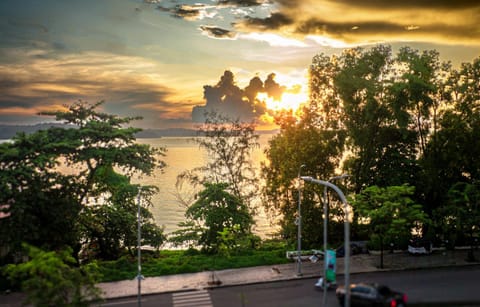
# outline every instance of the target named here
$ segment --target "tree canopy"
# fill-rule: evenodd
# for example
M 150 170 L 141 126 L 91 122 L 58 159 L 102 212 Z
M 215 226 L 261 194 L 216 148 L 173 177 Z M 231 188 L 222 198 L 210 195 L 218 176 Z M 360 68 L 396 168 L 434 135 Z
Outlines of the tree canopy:
M 250 156 L 253 149 L 259 146 L 254 124 L 244 122 L 239 119 L 232 119 L 215 111 L 205 114 L 205 123 L 198 128 L 199 136 L 193 140 L 206 151 L 207 157 L 206 164 L 191 170 L 187 170 L 177 176 L 177 186 L 180 191 L 187 185 L 194 193 L 194 197 L 187 198 L 188 192 L 179 193 L 180 202 L 186 207 L 186 222 L 179 223 L 180 229 L 172 234 L 170 240 L 178 245 L 186 244 L 193 245 L 198 245 L 209 251 L 218 251 L 221 234 L 224 230 L 235 231 L 238 238 L 251 236 L 255 209 L 254 199 L 259 195 L 257 187 L 258 182 Z
M 381 260 L 380 268 L 383 268 L 383 252 L 384 244 L 390 242 L 398 243 L 409 239 L 413 232 L 419 233 L 424 225 L 429 222 L 428 216 L 424 213 L 421 205 L 415 203 L 412 199 L 415 188 L 407 185 L 400 186 L 390 186 L 383 188 L 377 186 L 373 186 L 366 188 L 359 193 L 355 195 L 351 202 L 352 207 L 355 208 L 356 219 L 361 223 L 367 223 L 373 237 L 375 236 L 380 240 Z
M 128 127 L 129 123 L 140 118 L 123 118 L 98 111 L 103 102 L 92 104 L 80 101 L 67 106 L 63 110 L 40 113 L 46 116 L 54 116 L 56 120 L 63 123 L 65 127 L 54 127 L 29 134 L 20 133 L 9 142 L 0 144 L 0 203 L 9 216 L 0 220 L 0 236 L 3 242 L 8 242 L 11 253 L 20 248 L 22 241 L 49 250 L 69 246 L 73 248 L 77 257 L 82 246 L 95 247 L 100 256 L 108 258 L 116 257 L 122 248 L 132 245 L 135 232 L 136 214 L 136 195 L 141 192 L 144 200 L 142 204 L 143 225 L 145 242 L 157 245 L 162 241 L 162 229 L 154 224 L 152 216 L 148 210 L 149 198 L 155 190 L 154 186 L 141 187 L 131 182 L 132 175 L 150 175 L 154 168 L 162 168 L 166 165 L 159 159 L 166 151 L 162 148 L 152 148 L 148 145 L 136 143 L 135 134 L 142 129 Z
M 402 46 L 395 54 L 390 46 L 378 45 L 373 47 L 348 49 L 339 55 L 328 56 L 324 54 L 314 55 L 309 71 L 310 101 L 294 118 L 293 114 L 279 117 L 280 133 L 273 137 L 266 151 L 268 160 L 262 172 L 266 182 L 264 192 L 267 200 L 264 205 L 282 219 L 282 232 L 287 238 L 296 239 L 294 224 L 298 189 L 295 181 L 300 165 L 305 164 L 302 174 L 326 180 L 336 174 L 349 173 L 345 188 L 352 193 L 358 193 L 372 186 L 383 188 L 408 184 L 416 189 L 412 199 L 421 206 L 430 219 L 435 219 L 435 210 L 449 204 L 449 190 L 458 183 L 472 184 L 479 180 L 479 166 L 477 157 L 480 153 L 478 141 L 480 111 L 480 58 L 455 68 L 448 62 L 442 62 L 436 50 L 421 51 Z M 302 222 L 303 226 L 311 228 L 303 233 L 303 240 L 314 243 L 320 239 L 314 229 L 318 229 L 321 213 L 314 210 L 322 192 L 305 185 L 303 201 L 306 210 L 312 209 L 315 216 Z M 439 223 L 424 224 L 423 234 L 436 240 L 441 231 L 427 228 L 434 227 Z M 353 224 L 352 237 L 359 238 L 368 234 Z

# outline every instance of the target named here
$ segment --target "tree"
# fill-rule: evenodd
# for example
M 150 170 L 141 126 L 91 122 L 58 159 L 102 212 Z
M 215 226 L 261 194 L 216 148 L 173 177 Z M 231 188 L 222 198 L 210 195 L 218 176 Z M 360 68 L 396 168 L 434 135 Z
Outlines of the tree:
M 387 186 L 408 183 L 415 183 L 414 178 L 416 166 L 416 150 L 415 133 L 409 130 L 408 120 L 402 112 L 402 108 L 394 103 L 396 98 L 394 74 L 395 63 L 389 46 L 380 45 L 367 50 L 356 48 L 345 52 L 338 60 L 340 68 L 334 79 L 333 85 L 341 98 L 344 113 L 343 124 L 345 125 L 348 143 L 348 149 L 351 153 L 345 162 L 344 169 L 352 176 L 355 193 L 371 185 Z
M 177 178 L 177 187 L 180 192 L 186 185 L 193 188 L 194 197 L 188 197 L 188 191 L 178 194 L 179 200 L 186 208 L 186 222 L 179 224 L 180 229 L 174 233 L 170 240 L 176 244 L 187 243 L 191 245 L 197 240 L 196 244 L 200 244 L 208 250 L 217 251 L 217 237 L 224 227 L 233 227 L 234 225 L 225 225 L 226 221 L 241 220 L 240 233 L 245 236 L 249 236 L 254 222 L 252 217 L 255 210 L 254 200 L 258 193 L 258 181 L 250 157 L 251 151 L 258 146 L 258 136 L 255 132 L 255 125 L 232 119 L 215 112 L 205 114 L 205 123 L 198 128 L 199 136 L 195 140 L 201 148 L 206 150 L 208 160 L 205 165 L 181 173 Z M 219 204 L 230 208 L 224 212 L 225 216 L 218 220 L 217 211 Z M 203 195 L 206 199 L 198 199 Z M 248 213 L 249 218 L 242 215 Z M 204 227 L 214 227 L 208 230 Z M 204 189 L 199 191 L 199 187 Z
M 298 176 L 301 165 L 306 165 L 301 171 L 302 175 L 309 175 L 318 178 L 328 178 L 332 176 L 340 162 L 343 145 L 343 141 L 341 131 L 318 128 L 317 123 L 318 115 L 312 109 L 305 109 L 303 117 L 298 121 L 290 114 L 286 114 L 276 119 L 281 128 L 280 133 L 274 136 L 269 142 L 269 147 L 264 151 L 269 162 L 262 164 L 262 175 L 265 180 L 265 186 L 263 190 L 264 198 L 264 205 L 269 213 L 280 221 L 281 229 L 281 236 L 293 245 L 297 237 L 297 228 L 295 221 L 298 214 Z M 317 247 L 322 240 L 322 229 L 321 206 L 317 205 L 317 195 L 322 195 L 323 190 L 314 185 L 305 185 L 303 189 L 302 202 L 302 242 L 306 248 Z M 334 227 L 334 223 L 330 223 L 330 227 Z
M 435 93 L 439 90 L 441 81 L 439 77 L 441 67 L 448 68 L 449 66 L 442 66 L 439 61 L 439 55 L 437 51 L 433 50 L 420 52 L 407 47 L 402 47 L 399 52 L 397 58 L 398 65 L 405 68 L 399 70 L 401 75 L 395 84 L 394 89 L 395 106 L 399 112 L 407 112 L 409 120 L 415 127 L 419 146 L 418 146 L 420 154 L 424 152 L 428 140 L 429 132 L 435 128 L 431 126 L 437 119 L 432 117 L 432 112 L 436 113 L 441 102 L 436 99 Z
M 124 118 L 96 111 L 103 103 L 90 104 L 80 101 L 58 111 L 41 113 L 42 115 L 55 116 L 56 120 L 64 123 L 65 127 L 53 127 L 27 135 L 22 133 L 13 138 L 12 142 L 0 144 L 0 204 L 7 204 L 9 217 L 1 220 L 0 225 L 2 242 L 8 242 L 12 253 L 20 247 L 22 241 L 51 250 L 71 245 L 76 256 L 82 245 L 99 244 L 100 238 L 123 247 L 132 242 L 131 237 L 135 234 L 136 214 L 135 198 L 141 188 L 131 183 L 130 179 L 134 174 L 149 175 L 156 167 L 163 168 L 165 164 L 157 158 L 164 155 L 164 148 L 154 149 L 147 145 L 136 143 L 135 134 L 141 129 L 126 127 L 132 120 L 141 119 L 134 117 Z M 157 239 L 161 234 L 161 229 L 153 224 L 151 216 L 145 208 L 142 212 L 146 227 Z M 100 254 L 109 258 L 118 257 L 118 250 L 112 249 L 112 244 L 100 244 Z M 148 198 L 153 192 L 155 187 L 142 187 L 145 207 L 149 204 Z
M 383 256 L 384 244 L 389 241 L 394 242 L 401 238 L 410 238 L 413 231 L 419 232 L 425 223 L 430 222 L 423 210 L 421 205 L 415 203 L 412 198 L 415 188 L 407 185 L 400 186 L 391 186 L 383 188 L 376 186 L 367 187 L 354 197 L 350 202 L 356 213 L 355 219 L 368 224 L 372 234 L 378 236 L 380 243 L 381 256 L 380 257 L 380 268 L 383 268 Z
M 250 158 L 250 154 L 252 150 L 259 147 L 258 138 L 260 137 L 255 132 L 255 125 L 252 123 L 246 123 L 239 120 L 235 120 L 213 111 L 206 114 L 206 118 L 205 123 L 198 128 L 199 137 L 193 140 L 202 148 L 206 150 L 207 156 L 207 160 L 206 164 L 195 169 L 186 171 L 180 174 L 177 179 L 177 186 L 181 188 L 182 184 L 188 183 L 195 187 L 207 183 L 218 183 L 225 182 L 229 184 L 228 189 L 237 197 L 248 203 L 256 197 L 258 180 L 255 175 L 255 171 Z
M 98 280 L 97 266 L 94 262 L 81 267 L 75 267 L 75 259 L 71 256 L 73 251 L 69 248 L 58 252 L 52 251 L 48 252 L 26 244 L 23 247 L 28 251 L 29 261 L 19 264 L 11 264 L 7 266 L 5 272 L 12 281 L 20 283 L 22 290 L 28 295 L 25 304 L 31 303 L 36 306 L 89 306 L 91 302 L 100 299 L 100 290 L 94 285 Z
M 480 236 L 480 186 L 477 182 L 473 184 L 462 182 L 458 182 L 448 191 L 448 203 L 436 209 L 437 220 L 439 223 L 439 228 L 442 229 L 445 237 L 452 241 L 454 247 L 456 238 L 463 236 L 467 237 L 470 248 L 468 256 L 468 260 L 475 261 L 474 252 L 474 248 Z
M 452 70 L 445 82 L 444 98 L 448 104 L 440 113 L 438 121 L 438 128 L 435 134 L 431 136 L 424 153 L 420 160 L 423 172 L 421 189 L 426 206 L 427 212 L 432 212 L 437 208 L 448 204 L 448 191 L 458 182 L 465 182 L 472 183 L 480 178 L 480 164 L 477 158 L 480 154 L 480 145 L 477 141 L 480 130 L 480 86 L 477 81 L 480 76 L 480 57 L 471 63 L 463 63 L 459 70 Z
M 186 218 L 197 222 L 200 229 L 200 237 L 198 243 L 209 251 L 218 252 L 221 240 L 220 233 L 227 229 L 235 229 L 237 234 L 241 234 L 240 239 L 246 235 L 251 233 L 251 227 L 253 224 L 253 219 L 247 207 L 240 198 L 226 191 L 228 184 L 224 183 L 214 183 L 216 184 L 205 183 L 205 189 L 198 194 L 198 199 L 186 210 Z

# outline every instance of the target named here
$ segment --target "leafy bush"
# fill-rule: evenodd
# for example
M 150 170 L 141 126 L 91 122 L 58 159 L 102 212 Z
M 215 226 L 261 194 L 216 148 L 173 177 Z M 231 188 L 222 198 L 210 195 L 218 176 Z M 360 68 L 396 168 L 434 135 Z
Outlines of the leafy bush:
M 98 268 L 95 262 L 79 267 L 74 267 L 75 261 L 72 255 L 72 249 L 70 248 L 57 252 L 47 252 L 24 243 L 24 247 L 28 252 L 30 260 L 20 264 L 11 264 L 7 266 L 5 272 L 12 282 L 20 284 L 21 288 L 27 295 L 26 303 L 30 303 L 36 306 L 88 306 L 90 301 L 100 299 L 100 290 L 94 286 L 99 278 L 98 272 Z
M 194 249 L 182 250 L 168 250 L 156 252 L 156 255 L 142 256 L 142 274 L 146 277 L 198 272 L 216 270 L 286 263 L 290 262 L 285 256 L 285 245 L 279 242 L 272 241 L 256 249 L 244 250 L 238 253 L 232 254 L 228 257 L 222 255 L 203 252 Z M 125 279 L 133 279 L 137 273 L 136 257 L 127 256 L 116 261 L 100 262 L 100 271 L 103 276 L 103 281 L 113 281 Z

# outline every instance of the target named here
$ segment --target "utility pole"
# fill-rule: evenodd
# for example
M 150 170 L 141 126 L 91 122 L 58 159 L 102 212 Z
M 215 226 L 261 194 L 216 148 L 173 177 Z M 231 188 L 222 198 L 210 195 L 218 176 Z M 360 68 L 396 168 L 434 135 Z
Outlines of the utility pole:
M 325 185 L 323 194 L 324 208 L 324 224 L 323 231 L 324 231 L 323 235 L 324 257 L 324 268 L 323 287 L 324 291 L 323 302 L 323 306 L 327 306 L 327 279 L 326 279 L 328 267 L 327 266 L 327 257 L 326 259 L 327 253 L 327 248 L 328 226 L 328 218 L 329 206 L 328 195 L 327 191 L 328 187 L 326 186 Z M 347 178 L 349 175 L 344 174 L 342 175 L 329 178 L 328 182 L 339 179 Z
M 138 295 L 137 293 L 138 306 L 141 307 L 141 282 L 142 278 L 141 271 L 141 216 L 140 195 L 140 190 L 137 196 L 137 202 L 138 206 L 137 219 L 138 224 L 137 227 L 137 240 L 138 238 L 137 245 L 138 266 L 137 281 L 138 279 Z
M 297 272 L 297 276 L 302 276 L 301 247 L 301 229 L 302 225 L 301 204 L 301 170 L 307 165 L 303 164 L 299 167 L 298 176 L 298 206 L 297 227 L 298 231 L 297 236 L 297 267 L 298 271 Z
M 328 187 L 332 188 L 339 196 L 341 200 L 344 205 L 345 214 L 344 229 L 344 248 L 345 252 L 344 261 L 345 295 L 344 307 L 350 307 L 350 271 L 349 273 L 350 265 L 349 263 L 350 259 L 350 228 L 348 212 L 348 204 L 345 196 L 341 190 L 335 185 L 327 181 L 315 179 L 309 176 L 302 176 L 301 179 L 305 181 L 314 183 L 322 185 Z

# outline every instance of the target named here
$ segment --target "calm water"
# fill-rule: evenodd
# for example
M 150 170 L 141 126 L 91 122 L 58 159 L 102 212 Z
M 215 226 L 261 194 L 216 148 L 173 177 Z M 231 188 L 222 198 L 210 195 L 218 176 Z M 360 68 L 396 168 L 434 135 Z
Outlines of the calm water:
M 159 191 L 152 199 L 153 207 L 151 210 L 158 225 L 164 225 L 167 234 L 178 229 L 177 224 L 185 220 L 184 215 L 185 207 L 181 205 L 176 196 L 177 192 L 175 185 L 177 176 L 183 172 L 205 164 L 206 159 L 206 152 L 199 148 L 198 144 L 194 143 L 191 137 L 161 137 L 163 138 L 145 139 L 138 139 L 139 143 L 144 143 L 156 147 L 164 147 L 167 149 L 166 156 L 161 159 L 167 163 L 167 167 L 162 171 L 157 171 L 151 176 L 133 180 L 146 185 L 154 185 L 158 187 Z M 258 199 L 255 205 L 258 209 L 257 216 L 255 217 L 256 225 L 254 232 L 263 238 L 269 237 L 274 233 L 277 228 L 270 225 L 270 223 L 265 214 Z M 265 160 L 264 150 L 268 144 L 268 140 L 274 135 L 270 134 L 262 134 L 259 139 L 260 147 L 254 150 L 251 155 L 252 161 L 257 170 L 258 175 L 260 163 Z M 71 172 L 73 170 L 63 169 L 67 172 Z M 9 140 L 0 140 L 1 143 Z
M 177 175 L 183 172 L 205 164 L 206 158 L 206 154 L 204 150 L 199 148 L 197 144 L 193 142 L 191 137 L 163 137 L 152 139 L 138 139 L 138 141 L 156 147 L 164 147 L 167 149 L 166 156 L 161 159 L 168 163 L 163 172 L 157 171 L 153 176 L 140 179 L 140 183 L 156 185 L 160 190 L 152 199 L 153 205 L 151 209 L 157 224 L 165 226 L 166 234 L 178 229 L 177 224 L 185 220 L 184 215 L 185 209 L 176 198 L 177 191 L 175 186 Z M 257 216 L 255 218 L 256 222 L 255 233 L 264 238 L 268 237 L 275 231 L 275 227 L 271 226 L 262 208 L 259 208 Z M 263 151 L 268 144 L 268 140 L 273 136 L 270 134 L 260 135 L 260 148 L 254 150 L 251 155 L 253 164 L 257 169 L 257 174 L 259 171 L 260 162 L 266 160 Z M 256 205 L 260 205 L 259 200 Z

